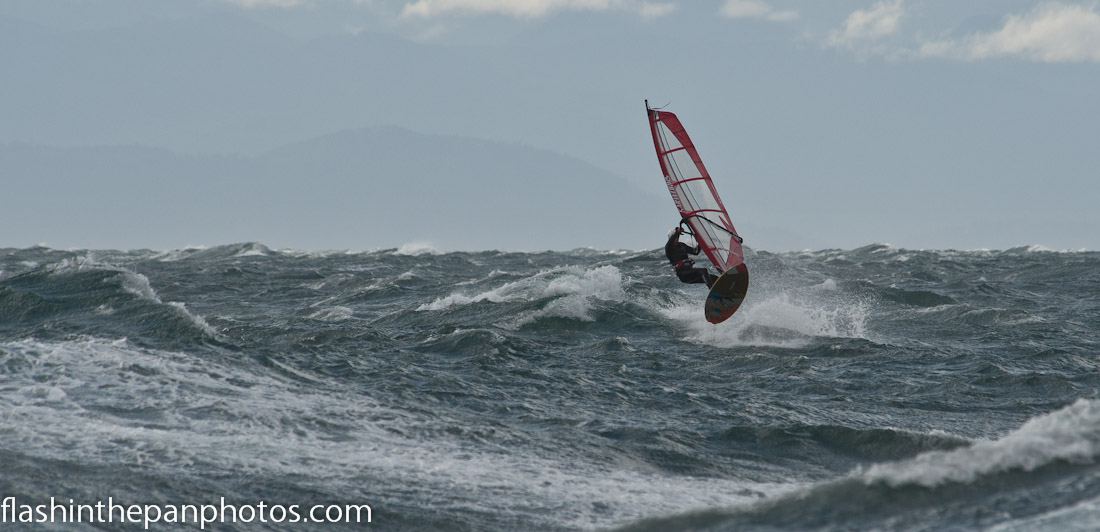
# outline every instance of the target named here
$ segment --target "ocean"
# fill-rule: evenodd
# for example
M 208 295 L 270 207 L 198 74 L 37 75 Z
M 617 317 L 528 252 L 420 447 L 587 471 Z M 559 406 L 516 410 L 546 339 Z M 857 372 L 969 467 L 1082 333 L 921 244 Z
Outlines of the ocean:
M 366 503 L 372 508 L 371 524 L 214 524 L 215 530 L 927 530 L 1062 531 L 1100 528 L 1100 254 L 1026 247 L 994 251 L 912 250 L 877 244 L 854 249 L 787 252 L 746 251 L 752 279 L 746 303 L 732 319 L 714 327 L 703 316 L 704 287 L 678 283 L 660 251 L 440 252 L 424 245 L 362 252 L 275 250 L 248 243 L 166 251 L 0 249 L 0 495 L 22 502 L 112 500 L 148 504 L 256 503 Z M 134 530 L 118 523 L 56 527 L 66 530 Z

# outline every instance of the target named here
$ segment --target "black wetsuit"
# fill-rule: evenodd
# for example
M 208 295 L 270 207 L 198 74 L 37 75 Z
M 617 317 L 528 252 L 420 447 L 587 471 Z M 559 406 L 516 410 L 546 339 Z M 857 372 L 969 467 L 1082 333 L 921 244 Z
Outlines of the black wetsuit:
M 694 268 L 694 262 L 688 255 L 698 255 L 701 250 L 697 247 L 692 247 L 678 241 L 679 235 L 673 235 L 669 239 L 665 247 L 666 256 L 674 268 L 677 276 L 682 283 L 704 283 L 709 287 L 713 285 L 714 278 L 706 268 Z

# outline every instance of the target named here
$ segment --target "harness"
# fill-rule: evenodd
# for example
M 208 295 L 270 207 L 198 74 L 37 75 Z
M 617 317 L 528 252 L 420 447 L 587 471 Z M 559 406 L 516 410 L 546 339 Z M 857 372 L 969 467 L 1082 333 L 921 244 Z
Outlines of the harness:
M 680 270 L 690 268 L 694 265 L 693 259 L 687 258 L 688 259 L 683 259 L 676 262 L 672 264 L 674 270 Z

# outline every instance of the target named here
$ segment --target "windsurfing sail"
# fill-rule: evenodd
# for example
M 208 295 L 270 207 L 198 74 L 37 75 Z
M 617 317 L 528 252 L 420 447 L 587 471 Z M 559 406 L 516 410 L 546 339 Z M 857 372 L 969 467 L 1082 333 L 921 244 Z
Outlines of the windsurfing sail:
M 688 134 L 675 114 L 662 110 L 650 109 L 647 101 L 646 105 L 655 148 L 668 189 L 683 221 L 689 226 L 699 246 L 715 267 L 723 271 L 729 271 L 744 263 L 742 239 L 738 234 L 709 174 Z

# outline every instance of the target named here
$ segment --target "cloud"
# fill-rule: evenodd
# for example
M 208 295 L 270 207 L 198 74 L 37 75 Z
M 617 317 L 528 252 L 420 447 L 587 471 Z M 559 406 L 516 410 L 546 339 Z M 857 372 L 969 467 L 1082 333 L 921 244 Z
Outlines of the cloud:
M 676 9 L 673 4 L 666 2 L 641 2 L 633 0 L 418 0 L 405 4 L 402 13 L 403 17 L 433 17 L 450 14 L 495 14 L 521 18 L 539 18 L 557 11 L 588 11 L 633 10 L 643 17 L 650 18 L 666 15 Z
M 670 14 L 676 9 L 676 5 L 671 3 L 663 2 L 643 2 L 640 6 L 639 14 L 643 17 L 648 19 L 657 18 Z
M 791 10 L 777 10 L 761 0 L 727 0 L 720 10 L 721 14 L 729 18 L 753 18 L 766 20 L 776 22 L 783 22 L 797 19 L 799 15 L 797 11 Z
M 901 0 L 878 2 L 868 9 L 855 11 L 847 17 L 843 28 L 830 32 L 827 42 L 832 46 L 841 47 L 853 47 L 877 41 L 896 34 L 899 28 L 901 19 L 904 14 L 904 7 Z
M 305 4 L 305 0 L 225 0 L 231 3 L 247 9 L 264 8 L 288 8 L 297 7 Z
M 1002 28 L 993 32 L 975 34 L 961 40 L 945 40 L 926 42 L 920 48 L 918 54 L 924 57 L 947 57 L 973 61 L 999 57 L 1018 57 L 1040 62 L 1100 62 L 1100 15 L 1097 11 L 1095 4 L 1090 6 L 1049 3 L 1038 7 L 1025 14 L 1008 16 Z

